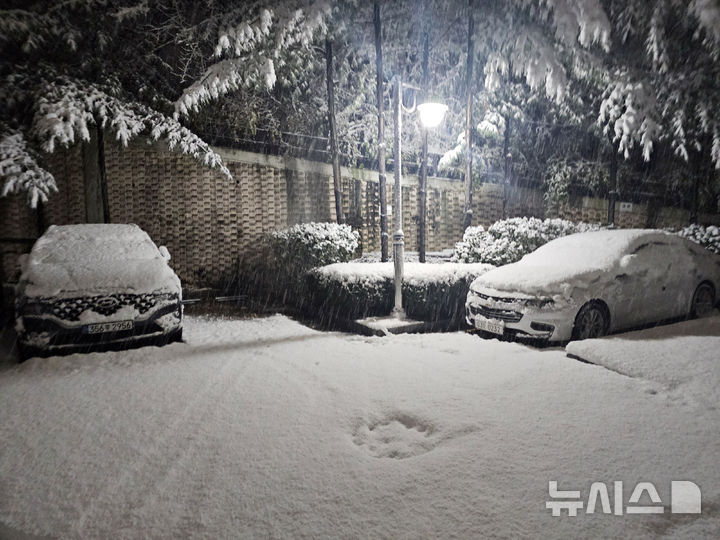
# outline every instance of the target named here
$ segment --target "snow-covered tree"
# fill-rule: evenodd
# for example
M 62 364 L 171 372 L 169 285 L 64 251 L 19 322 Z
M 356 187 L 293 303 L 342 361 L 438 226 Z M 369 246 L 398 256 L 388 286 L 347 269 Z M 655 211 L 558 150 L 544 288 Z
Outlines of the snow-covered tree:
M 277 70 L 282 69 L 284 80 L 294 82 L 302 76 L 302 52 L 308 50 L 317 31 L 326 30 L 325 22 L 331 8 L 330 3 L 322 0 L 290 0 L 283 2 L 252 1 L 239 4 L 231 2 L 219 2 L 224 8 L 208 20 L 206 25 L 217 27 L 216 45 L 214 51 L 214 61 L 195 82 L 185 89 L 175 105 L 177 114 L 185 114 L 212 100 L 216 99 L 240 88 L 267 90 L 273 88 L 278 78 Z
M 704 144 L 710 146 L 709 151 L 716 168 L 720 168 L 720 119 L 717 114 L 720 106 L 720 95 L 717 90 L 720 80 L 720 4 L 715 0 L 694 0 L 687 2 L 672 0 L 615 0 L 610 3 L 616 53 L 607 58 L 608 69 L 598 122 L 609 136 L 619 144 L 619 150 L 627 158 L 635 145 L 641 147 L 643 158 L 649 160 L 656 141 L 667 141 L 678 156 L 687 161 L 691 150 L 701 150 Z
M 45 200 L 56 187 L 52 174 L 43 167 L 41 154 L 90 139 L 92 129 L 100 128 L 109 132 L 124 146 L 132 138 L 142 135 L 154 140 L 165 140 L 170 148 L 192 156 L 207 166 L 218 167 L 225 175 L 231 176 L 218 155 L 201 139 L 166 112 L 168 102 L 163 101 L 161 91 L 148 85 L 158 57 L 151 54 L 143 55 L 148 43 L 143 32 L 152 27 L 148 1 L 76 0 L 71 2 L 34 2 L 19 4 L 17 8 L 0 11 L 0 123 L 2 129 L 2 195 L 25 192 L 32 207 Z M 140 36 L 136 40 L 128 39 L 128 34 Z
M 51 192 L 57 191 L 54 179 L 51 174 L 38 165 L 37 157 L 28 147 L 22 133 L 3 129 L 3 133 L 0 137 L 0 177 L 5 179 L 0 196 L 4 196 L 14 193 L 27 193 L 29 203 L 31 207 L 36 207 L 39 200 L 46 201 Z

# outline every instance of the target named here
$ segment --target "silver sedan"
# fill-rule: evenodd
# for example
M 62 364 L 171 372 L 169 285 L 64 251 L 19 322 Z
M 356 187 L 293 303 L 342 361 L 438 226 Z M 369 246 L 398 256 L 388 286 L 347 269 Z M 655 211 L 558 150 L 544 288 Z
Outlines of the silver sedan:
M 680 317 L 703 317 L 714 311 L 720 286 L 720 257 L 689 240 L 659 230 L 632 229 L 628 230 L 606 230 L 575 234 L 551 241 L 515 263 L 499 267 L 477 278 L 471 285 L 466 304 L 466 320 L 471 327 L 496 335 L 506 335 L 550 341 L 562 341 L 599 337 L 611 332 Z

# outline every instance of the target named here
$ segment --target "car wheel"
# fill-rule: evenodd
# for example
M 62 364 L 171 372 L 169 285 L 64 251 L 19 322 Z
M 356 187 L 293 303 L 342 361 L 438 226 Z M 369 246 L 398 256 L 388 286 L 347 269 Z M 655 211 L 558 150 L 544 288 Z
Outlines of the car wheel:
M 605 309 L 599 302 L 588 302 L 579 311 L 575 319 L 572 335 L 572 340 L 581 340 L 601 337 L 607 334 L 609 318 Z
M 690 318 L 701 318 L 709 315 L 713 310 L 715 306 L 715 291 L 711 284 L 704 282 L 699 285 L 695 291 L 692 301 L 690 313 Z

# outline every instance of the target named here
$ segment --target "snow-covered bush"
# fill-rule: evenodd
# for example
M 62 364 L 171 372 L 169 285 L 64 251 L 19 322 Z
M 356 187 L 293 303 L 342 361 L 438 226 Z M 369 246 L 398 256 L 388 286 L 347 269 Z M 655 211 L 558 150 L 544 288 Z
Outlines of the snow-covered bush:
M 299 266 L 306 270 L 316 266 L 322 266 L 333 263 L 349 261 L 359 244 L 359 234 L 346 224 L 326 223 L 311 223 L 298 224 L 286 229 L 274 232 L 270 236 L 270 244 L 275 260 L 295 266 Z
M 720 227 L 716 226 L 704 226 L 696 224 L 693 224 L 676 232 L 680 236 L 687 238 L 701 245 L 707 249 L 715 253 L 720 254 Z
M 456 244 L 453 260 L 466 263 L 477 262 L 492 264 L 497 266 L 516 262 L 526 254 L 531 252 L 547 242 L 565 235 L 599 229 L 600 225 L 573 222 L 560 219 L 542 219 L 522 217 L 498 221 L 486 230 L 482 227 L 471 227 L 466 230 L 462 240 Z
M 371 316 L 388 315 L 394 306 L 394 263 L 370 263 L 350 262 L 330 265 L 314 269 L 308 273 L 308 286 L 313 292 L 314 315 L 324 324 L 335 324 Z M 470 283 L 477 277 L 492 269 L 492 265 L 452 263 L 427 264 L 407 262 L 404 267 L 403 304 L 408 316 L 420 320 L 457 327 L 464 321 L 464 306 Z
M 304 223 L 271 233 L 266 237 L 257 253 L 244 256 L 238 263 L 238 272 L 233 293 L 246 295 L 261 305 L 278 305 L 303 310 L 309 305 L 311 292 L 307 286 L 306 273 L 312 268 L 329 264 L 348 261 L 359 245 L 359 234 L 349 226 L 332 223 Z

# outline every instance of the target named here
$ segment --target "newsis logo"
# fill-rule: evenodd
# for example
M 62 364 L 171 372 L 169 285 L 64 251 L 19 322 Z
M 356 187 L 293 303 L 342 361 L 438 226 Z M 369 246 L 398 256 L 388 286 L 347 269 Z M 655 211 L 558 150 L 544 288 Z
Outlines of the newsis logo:
M 623 499 L 623 481 L 614 481 L 612 485 L 613 496 L 611 502 L 610 491 L 604 482 L 594 482 L 591 486 L 585 501 L 579 490 L 558 490 L 558 481 L 549 481 L 549 496 L 551 500 L 546 502 L 546 508 L 552 511 L 552 516 L 559 517 L 566 510 L 568 516 L 575 517 L 584 507 L 584 514 L 591 514 L 600 513 L 621 516 L 625 514 L 663 514 L 666 509 L 654 485 L 650 482 L 640 482 L 636 484 L 626 504 Z M 670 514 L 701 514 L 701 489 L 691 481 L 671 481 L 670 500 Z M 649 500 L 651 504 L 641 504 L 641 500 Z

